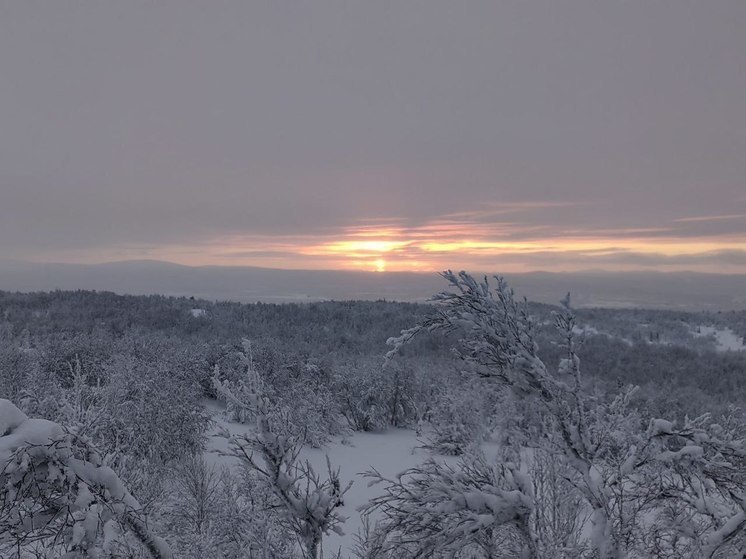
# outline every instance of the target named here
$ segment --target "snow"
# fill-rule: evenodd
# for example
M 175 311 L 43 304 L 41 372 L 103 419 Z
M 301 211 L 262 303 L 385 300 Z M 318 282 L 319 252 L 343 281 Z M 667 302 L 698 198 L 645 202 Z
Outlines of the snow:
M 667 420 L 661 419 L 652 419 L 648 431 L 648 435 L 652 437 L 660 435 L 664 435 L 673 433 L 673 423 Z
M 733 533 L 737 531 L 739 526 L 746 521 L 746 512 L 740 511 L 732 517 L 719 529 L 708 536 L 706 542 L 703 552 L 708 556 L 716 551 L 718 547 L 722 545 Z
M 340 474 L 343 482 L 350 480 L 355 482 L 344 497 L 345 504 L 339 512 L 349 518 L 342 527 L 345 532 L 343 536 L 332 534 L 325 538 L 324 547 L 326 556 L 331 556 L 340 547 L 347 552 L 355 542 L 355 536 L 362 527 L 362 520 L 357 510 L 372 498 L 382 493 L 380 486 L 369 487 L 367 480 L 363 479 L 361 474 L 373 467 L 386 477 L 392 477 L 404 470 L 422 463 L 429 455 L 426 451 L 415 448 L 420 445 L 413 430 L 393 429 L 383 433 L 354 433 L 349 439 L 349 444 L 343 444 L 339 441 L 325 449 L 306 449 L 303 457 L 309 460 L 317 471 L 324 471 L 327 453 L 334 467 L 340 467 Z
M 100 504 L 89 508 L 94 499 L 88 487 L 93 486 L 104 489 L 108 496 L 106 504 L 107 508 L 121 516 L 144 544 L 158 553 L 157 557 L 170 558 L 172 554 L 165 540 L 149 533 L 145 524 L 128 512 L 142 510 L 141 506 L 127 490 L 111 468 L 100 465 L 98 457 L 90 454 L 84 460 L 75 457 L 62 427 L 56 423 L 42 419 L 29 418 L 7 399 L 0 399 L 0 467 L 0 471 L 8 465 L 3 483 L 10 481 L 9 486 L 17 482 L 12 473 L 15 468 L 25 471 L 32 466 L 37 477 L 47 483 L 55 482 L 63 474 L 78 478 L 78 495 L 73 498 L 74 506 L 69 509 L 75 519 L 70 536 L 74 543 L 95 542 L 98 534 L 98 516 Z M 20 449 L 25 449 L 20 464 L 9 463 L 11 456 Z M 37 510 L 32 519 L 50 518 L 47 510 Z M 64 473 L 56 466 L 56 461 L 62 461 Z M 20 480 L 24 491 L 28 488 L 27 482 Z M 76 513 L 84 513 L 83 519 L 76 517 Z M 49 466 L 46 473 L 39 465 Z
M 572 329 L 572 333 L 579 335 L 600 335 L 601 333 L 597 328 L 588 325 L 580 326 L 575 325 Z M 605 335 L 609 336 L 608 334 L 604 334 Z
M 15 428 L 28 418 L 14 405 L 8 400 L 4 399 L 0 399 L 0 437 L 8 434 Z
M 17 449 L 26 445 L 45 445 L 62 436 L 64 431 L 55 423 L 41 419 L 30 419 L 8 400 L 0 399 L 0 464 L 5 464 Z
M 305 448 L 300 458 L 308 460 L 317 472 L 325 472 L 327 454 L 334 468 L 340 467 L 340 477 L 343 484 L 353 480 L 353 485 L 344 496 L 344 506 L 339 509 L 341 515 L 348 518 L 342 526 L 343 535 L 331 533 L 323 538 L 324 557 L 330 557 L 341 548 L 344 555 L 356 542 L 355 536 L 362 528 L 362 520 L 357 509 L 376 496 L 382 494 L 382 488 L 377 485 L 370 487 L 361 474 L 373 467 L 386 477 L 393 477 L 402 471 L 420 464 L 432 456 L 426 451 L 418 448 L 420 444 L 414 431 L 407 429 L 392 429 L 383 433 L 371 433 L 355 432 L 344 440 L 339 438 L 323 449 Z M 217 465 L 236 466 L 236 459 L 218 454 L 228 450 L 228 440 L 220 433 L 227 429 L 232 435 L 251 433 L 252 426 L 232 422 L 223 417 L 220 404 L 213 401 L 204 401 L 205 407 L 214 414 L 215 424 L 210 432 L 205 455 L 206 461 Z M 457 461 L 452 457 L 443 457 L 443 461 Z M 375 522 L 374 516 L 370 519 Z
M 599 336 L 603 336 L 607 338 L 617 340 L 629 346 L 633 346 L 635 344 L 631 339 L 605 331 L 589 325 L 582 325 L 584 326 L 574 325 L 572 331 L 575 335 L 583 337 Z M 548 325 L 552 324 L 551 321 L 545 321 L 541 324 Z
M 737 335 L 731 328 L 725 328 L 719 329 L 713 326 L 701 326 L 693 332 L 693 335 L 698 337 L 711 336 L 715 337 L 716 351 L 722 352 L 731 351 L 746 351 L 746 345 L 744 345 L 744 337 Z
M 704 450 L 702 447 L 694 445 L 687 445 L 677 451 L 664 451 L 657 456 L 657 459 L 663 462 L 670 463 L 687 458 L 692 459 L 704 457 Z

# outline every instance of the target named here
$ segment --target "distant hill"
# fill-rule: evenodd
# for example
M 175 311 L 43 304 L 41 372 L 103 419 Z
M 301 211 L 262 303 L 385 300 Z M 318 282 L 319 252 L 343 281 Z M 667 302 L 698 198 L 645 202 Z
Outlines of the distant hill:
M 384 299 L 404 301 L 423 301 L 446 286 L 444 282 L 436 273 L 327 271 L 323 270 L 289 270 L 249 267 L 208 266 L 194 267 L 158 261 L 128 261 L 89 265 L 79 264 L 41 264 L 12 261 L 0 262 L 0 290 L 29 292 L 38 291 L 82 289 L 111 291 L 124 294 L 158 294 L 246 302 L 262 301 L 267 302 L 362 299 L 367 300 Z M 637 307 L 695 310 L 746 310 L 746 275 L 728 275 L 687 272 L 594 272 L 575 273 L 536 272 L 505 275 L 516 292 L 538 302 L 555 303 L 569 290 L 577 306 Z

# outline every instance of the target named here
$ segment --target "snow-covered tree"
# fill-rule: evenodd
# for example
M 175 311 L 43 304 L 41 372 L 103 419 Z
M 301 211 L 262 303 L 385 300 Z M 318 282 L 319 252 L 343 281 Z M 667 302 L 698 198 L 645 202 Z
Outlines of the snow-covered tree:
M 534 506 L 533 490 L 530 478 L 513 463 L 507 462 L 497 465 L 489 464 L 480 454 L 462 459 L 456 468 L 432 459 L 419 466 L 407 470 L 389 480 L 374 470 L 367 472 L 372 484 L 383 484 L 384 494 L 373 499 L 364 509 L 364 515 L 379 509 L 384 518 L 375 530 L 386 535 L 378 546 L 382 554 L 392 557 L 417 559 L 435 557 L 482 557 L 489 558 L 519 556 L 524 549 L 528 557 L 536 557 L 536 543 L 530 528 L 530 516 Z
M 420 332 L 444 330 L 463 333 L 457 353 L 467 371 L 503 387 L 519 399 L 531 400 L 545 419 L 541 449 L 551 453 L 567 468 L 567 479 L 589 515 L 589 541 L 600 559 L 644 557 L 653 539 L 661 557 L 727 557 L 742 548 L 746 518 L 746 445 L 742 432 L 711 423 L 708 417 L 686 422 L 681 429 L 663 420 L 652 421 L 648 430 L 629 404 L 635 390 L 626 390 L 612 400 L 594 397 L 586 390 L 579 366 L 576 319 L 568 296 L 554 318 L 564 354 L 556 371 L 549 368 L 539 357 L 535 322 L 529 313 L 527 303 L 516 301 L 513 293 L 500 277 L 493 289 L 487 281 L 478 282 L 467 273 L 443 273 L 453 290 L 436 295 L 437 311 L 415 327 L 388 341 L 393 346 L 389 359 Z M 535 525 L 529 539 L 539 542 L 529 556 L 546 557 Z M 413 499 L 421 497 L 423 491 L 401 494 Z
M 88 557 L 111 557 L 119 545 L 127 542 L 128 536 L 139 542 L 156 559 L 171 558 L 171 552 L 165 541 L 151 533 L 142 514 L 142 507 L 127 490 L 117 476 L 85 438 L 65 431 L 61 426 L 48 420 L 30 419 L 8 400 L 0 399 L 0 550 L 4 556 L 23 557 L 28 545 L 63 550 L 65 558 Z
M 293 559 L 295 546 L 283 526 L 272 494 L 263 483 L 249 472 L 233 470 L 226 465 L 220 466 L 209 463 L 203 456 L 184 457 L 171 470 L 165 489 L 165 501 L 161 503 L 154 518 L 162 528 L 176 557 L 183 559 Z
M 464 454 L 472 447 L 489 438 L 494 412 L 490 387 L 478 382 L 466 375 L 460 375 L 453 379 L 445 379 L 439 387 L 429 414 L 429 427 L 422 433 L 423 447 L 437 454 L 458 456 Z
M 301 462 L 299 457 L 303 444 L 303 437 L 287 433 L 287 429 L 276 429 L 276 417 L 269 400 L 260 392 L 244 392 L 244 400 L 240 400 L 215 376 L 214 389 L 234 406 L 246 408 L 256 417 L 256 429 L 254 433 L 230 436 L 230 449 L 228 453 L 261 479 L 274 495 L 276 509 L 280 511 L 282 521 L 297 538 L 305 559 L 320 559 L 323 536 L 331 531 L 342 534 L 341 525 L 346 520 L 337 510 L 343 503 L 343 496 L 352 484 L 342 485 L 339 475 L 339 469 L 334 469 L 327 457 L 327 474 L 324 478 L 314 470 L 308 461 Z
M 224 398 L 228 413 L 232 420 L 246 424 L 254 424 L 256 420 L 254 407 L 244 407 L 241 402 L 252 398 L 253 394 L 260 393 L 271 400 L 275 410 L 281 409 L 284 416 L 284 422 L 289 432 L 304 432 L 304 443 L 317 448 L 329 441 L 331 436 L 343 433 L 337 401 L 330 389 L 326 371 L 313 360 L 292 360 L 277 366 L 273 374 L 268 376 L 262 368 L 261 354 L 254 358 L 255 351 L 249 339 L 242 339 L 241 351 L 232 351 L 230 355 L 230 367 L 218 366 L 217 374 L 221 377 L 221 385 L 236 398 Z

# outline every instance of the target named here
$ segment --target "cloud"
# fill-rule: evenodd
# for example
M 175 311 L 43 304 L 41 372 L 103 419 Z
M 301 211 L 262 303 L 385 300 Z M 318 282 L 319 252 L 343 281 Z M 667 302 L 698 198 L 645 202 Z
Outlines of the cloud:
M 731 220 L 735 220 L 746 219 L 746 214 L 728 214 L 726 215 L 700 216 L 680 218 L 673 220 L 676 222 L 693 222 L 714 221 Z
M 742 236 L 722 235 L 715 231 L 706 236 L 694 236 L 685 228 L 698 227 L 711 222 L 697 222 L 655 227 L 568 227 L 556 222 L 542 223 L 548 211 L 559 212 L 576 210 L 576 204 L 516 203 L 509 206 L 510 210 L 495 212 L 494 208 L 448 213 L 410 226 L 405 218 L 365 219 L 351 226 L 326 226 L 310 234 L 279 234 L 213 233 L 186 242 L 134 243 L 104 247 L 100 252 L 85 247 L 69 252 L 51 251 L 42 259 L 98 261 L 147 257 L 189 264 L 233 264 L 288 268 L 326 268 L 408 270 L 435 270 L 449 267 L 509 271 L 540 269 L 569 271 L 591 268 L 620 269 L 686 269 L 746 272 Z
M 746 3 L 696 4 L 674 12 L 661 4 L 648 6 L 643 18 L 634 3 L 608 3 L 593 10 L 549 2 L 482 2 L 465 10 L 448 0 L 432 0 L 425 11 L 418 4 L 363 2 L 340 9 L 338 3 L 222 3 L 206 10 L 202 2 L 183 0 L 176 11 L 170 3 L 97 3 L 95 7 L 14 2 L 0 17 L 0 123 L 0 258 L 101 261 L 144 255 L 195 264 L 227 261 L 282 266 L 368 266 L 368 258 L 385 256 L 405 266 L 435 266 L 510 258 L 519 266 L 543 266 L 542 250 L 554 267 L 564 265 L 555 256 L 585 249 L 584 261 L 604 262 L 597 250 L 673 255 L 734 249 L 745 242 L 746 111 L 742 110 L 746 73 L 740 71 L 746 39 L 739 23 L 746 14 Z M 382 244 L 382 251 L 360 250 L 360 239 Z M 649 265 L 642 256 L 623 265 Z

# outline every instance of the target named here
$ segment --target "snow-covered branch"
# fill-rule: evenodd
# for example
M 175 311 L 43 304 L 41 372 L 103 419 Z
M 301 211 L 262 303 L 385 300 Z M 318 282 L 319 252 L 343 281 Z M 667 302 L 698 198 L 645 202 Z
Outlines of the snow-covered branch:
M 322 536 L 332 531 L 341 534 L 341 526 L 346 519 L 337 510 L 343 503 L 343 497 L 353 483 L 342 486 L 339 475 L 339 469 L 334 469 L 327 457 L 327 474 L 324 478 L 314 470 L 308 461 L 300 462 L 299 457 L 303 443 L 302 437 L 279 433 L 273 429 L 269 401 L 260 393 L 255 393 L 250 401 L 244 402 L 230 392 L 228 387 L 215 378 L 214 386 L 223 396 L 252 411 L 257 419 L 256 432 L 230 437 L 229 455 L 237 459 L 246 467 L 260 477 L 275 496 L 278 510 L 282 512 L 286 523 L 298 539 L 304 554 L 304 559 L 318 559 L 321 551 Z
M 686 422 L 682 429 L 665 420 L 653 420 L 646 433 L 641 419 L 629 405 L 636 389 L 627 389 L 611 400 L 592 396 L 581 376 L 577 322 L 568 295 L 553 318 L 564 354 L 555 373 L 538 356 L 535 325 L 525 302 L 519 303 L 503 279 L 496 276 L 494 288 L 486 278 L 480 283 L 465 272 L 443 272 L 452 289 L 435 296 L 436 312 L 415 327 L 403 331 L 400 337 L 390 339 L 389 360 L 418 334 L 440 330 L 462 333 L 457 354 L 468 371 L 502 386 L 519 399 L 538 404 L 546 421 L 544 437 L 537 443 L 569 469 L 564 476 L 581 498 L 590 520 L 590 541 L 600 559 L 620 559 L 654 547 L 661 556 L 682 557 L 714 557 L 739 547 L 744 537 L 744 493 L 746 470 L 743 435 L 710 422 L 708 417 Z M 406 509 L 402 502 L 418 503 L 421 494 L 411 490 L 411 482 L 390 482 L 388 499 L 379 504 L 397 503 L 391 517 Z M 426 525 L 417 526 L 401 517 L 399 531 L 411 538 L 417 529 L 429 534 Z
M 366 473 L 372 484 L 383 484 L 384 494 L 373 499 L 363 510 L 367 514 L 379 509 L 384 519 L 377 529 L 385 535 L 383 547 L 391 552 L 393 556 L 417 558 L 447 555 L 472 548 L 486 553 L 494 544 L 497 530 L 501 530 L 513 549 L 528 549 L 531 553 L 526 557 L 536 557 L 536 545 L 529 526 L 529 518 L 534 506 L 533 491 L 530 478 L 513 464 L 490 465 L 480 456 L 472 456 L 453 467 L 434 460 L 429 460 L 420 466 L 406 470 L 392 479 L 387 479 L 374 469 Z
M 67 433 L 56 423 L 38 419 L 30 419 L 9 401 L 0 399 L 0 546 L 10 545 L 16 548 L 35 541 L 51 541 L 64 546 L 77 556 L 92 557 L 111 552 L 121 531 L 131 534 L 157 559 L 171 558 L 171 552 L 164 540 L 150 532 L 142 515 L 142 507 L 127 490 L 114 471 L 106 465 L 96 451 L 83 439 Z

